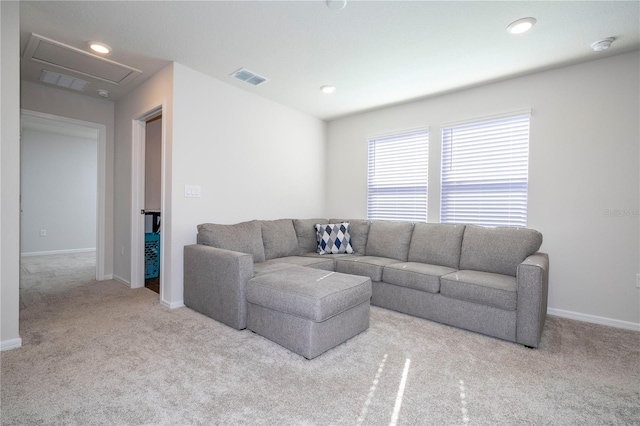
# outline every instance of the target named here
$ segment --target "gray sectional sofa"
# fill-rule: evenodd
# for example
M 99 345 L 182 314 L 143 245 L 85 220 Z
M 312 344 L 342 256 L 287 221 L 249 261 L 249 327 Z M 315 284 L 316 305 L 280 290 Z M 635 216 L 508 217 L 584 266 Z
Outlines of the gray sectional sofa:
M 280 281 L 289 279 L 282 273 L 290 268 L 293 275 L 313 270 L 323 270 L 335 273 L 370 278 L 371 304 L 529 346 L 538 347 L 546 318 L 549 262 L 548 255 L 538 251 L 542 243 L 542 235 L 535 230 L 516 228 L 487 228 L 470 225 L 459 225 L 313 218 L 253 221 L 230 225 L 204 224 L 198 226 L 198 243 L 184 248 L 184 299 L 187 306 L 236 329 L 246 329 L 248 315 L 252 302 L 247 300 L 248 289 L 267 274 L 280 274 Z M 319 254 L 315 224 L 348 222 L 352 254 Z M 358 295 L 359 304 L 367 291 L 363 290 Z

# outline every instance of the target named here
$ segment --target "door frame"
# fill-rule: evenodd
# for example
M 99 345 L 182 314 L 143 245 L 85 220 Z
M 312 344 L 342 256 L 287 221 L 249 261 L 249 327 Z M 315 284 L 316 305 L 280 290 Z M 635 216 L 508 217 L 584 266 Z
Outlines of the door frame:
M 145 157 L 146 135 L 146 122 L 162 114 L 165 109 L 164 104 L 159 104 L 136 118 L 132 119 L 132 142 L 131 207 L 131 288 L 140 288 L 145 286 L 145 277 L 144 235 L 145 223 L 144 216 L 140 211 L 144 209 L 145 195 Z M 166 211 L 165 188 L 165 154 L 166 150 L 165 143 L 165 134 L 166 124 L 163 118 L 161 134 L 161 192 L 160 249 L 160 300 L 164 301 L 165 285 L 167 278 L 164 270 L 166 250 L 165 221 L 163 216 Z
M 102 124 L 75 119 L 21 108 L 20 112 L 22 116 L 30 117 L 79 126 L 85 127 L 97 130 L 97 175 L 96 226 L 96 281 L 102 281 L 113 277 L 105 274 L 106 241 L 105 243 L 106 234 L 105 230 L 106 226 L 106 125 Z M 21 124 L 21 133 L 22 131 L 22 122 Z

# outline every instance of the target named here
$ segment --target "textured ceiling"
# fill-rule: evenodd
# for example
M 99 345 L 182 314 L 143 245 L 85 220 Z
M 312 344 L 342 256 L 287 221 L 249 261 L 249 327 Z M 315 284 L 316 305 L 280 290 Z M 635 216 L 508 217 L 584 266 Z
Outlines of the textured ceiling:
M 31 32 L 86 50 L 89 40 L 103 41 L 114 49 L 107 58 L 144 71 L 142 75 L 121 88 L 92 80 L 86 94 L 97 97 L 96 89 L 108 89 L 113 101 L 141 83 L 172 60 L 243 89 L 322 119 L 331 119 L 349 114 L 538 71 L 640 49 L 640 2 L 594 1 L 514 2 L 350 1 L 343 10 L 330 10 L 323 1 L 219 1 L 53 2 L 21 2 L 21 41 L 23 52 Z M 256 88 L 228 76 L 242 66 L 268 78 L 269 82 Z M 507 24 L 528 15 L 539 21 L 530 32 L 516 36 L 506 33 Z M 41 64 L 22 59 L 22 79 L 36 82 L 42 68 Z M 615 37 L 616 41 L 607 52 L 593 53 L 590 44 L 605 37 Z M 336 85 L 337 92 L 326 96 L 318 88 L 325 84 Z

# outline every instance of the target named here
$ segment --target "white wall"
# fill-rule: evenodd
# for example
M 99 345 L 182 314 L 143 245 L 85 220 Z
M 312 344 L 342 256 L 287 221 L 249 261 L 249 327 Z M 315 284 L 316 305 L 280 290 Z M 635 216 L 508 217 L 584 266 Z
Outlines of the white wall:
M 20 152 L 19 127 L 20 120 L 19 65 L 19 2 L 1 1 L 0 6 L 0 171 L 0 190 L 2 195 L 0 199 L 0 351 L 21 346 L 21 340 L 19 334 L 19 308 L 20 230 L 19 205 Z
M 172 283 L 177 292 L 174 297 L 182 297 L 183 262 L 183 247 L 196 241 L 196 225 L 207 222 L 232 223 L 254 219 L 263 219 L 317 217 L 325 214 L 325 122 L 239 89 L 178 64 L 174 65 L 174 139 L 172 159 L 173 164 L 172 233 Z M 184 198 L 184 185 L 201 185 L 201 198 Z
M 93 138 L 68 134 L 61 132 L 43 131 L 26 128 L 22 130 L 21 153 L 21 211 L 21 253 L 28 254 L 55 252 L 63 252 L 96 248 L 97 178 L 98 169 L 97 164 L 98 148 L 97 131 L 93 131 Z M 46 236 L 39 235 L 41 230 L 46 230 Z
M 640 291 L 635 287 L 636 273 L 640 272 L 639 221 L 638 215 L 640 187 L 639 165 L 640 125 L 639 53 L 635 52 L 504 81 L 429 99 L 346 117 L 329 123 L 327 193 L 328 215 L 340 217 L 366 217 L 367 136 L 430 125 L 429 222 L 439 222 L 440 124 L 531 108 L 528 226 L 540 230 L 544 236 L 542 250 L 549 253 L 551 265 L 549 303 L 551 313 L 640 330 Z M 331 170 L 351 170 L 348 176 Z
M 170 307 L 182 306 L 183 297 L 183 246 L 196 242 L 196 225 L 206 222 L 231 223 L 257 218 L 306 217 L 322 215 L 324 211 L 325 153 L 325 122 L 240 90 L 175 62 L 161 71 L 131 93 L 116 102 L 115 186 L 116 190 L 115 211 L 115 243 L 116 247 L 115 274 L 121 280 L 131 282 L 131 206 L 132 122 L 159 105 L 163 105 L 164 149 L 163 155 L 164 185 L 162 249 L 163 253 L 161 302 Z M 201 185 L 202 198 L 184 198 L 184 185 Z
M 114 271 L 114 141 L 114 105 L 112 101 L 94 98 L 55 88 L 23 81 L 21 85 L 21 95 L 20 102 L 23 109 L 94 123 L 103 124 L 106 128 L 106 151 L 105 156 L 106 170 L 105 193 L 105 259 L 104 272 L 106 276 L 111 276 Z

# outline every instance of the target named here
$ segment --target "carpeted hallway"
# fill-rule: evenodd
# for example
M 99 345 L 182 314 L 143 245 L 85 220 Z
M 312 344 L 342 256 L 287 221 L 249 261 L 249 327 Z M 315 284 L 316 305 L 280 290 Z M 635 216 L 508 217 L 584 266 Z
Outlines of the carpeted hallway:
M 640 424 L 640 333 L 552 317 L 548 317 L 541 348 L 536 350 L 375 307 L 371 308 L 371 329 L 310 362 L 249 331 L 236 331 L 186 308 L 171 310 L 160 306 L 157 294 L 145 288 L 132 290 L 115 281 L 95 282 L 95 260 L 89 255 L 23 258 L 20 326 L 23 348 L 1 352 L 1 420 L 3 425 L 210 425 L 256 424 L 261 425 L 441 425 L 551 424 L 564 425 Z

